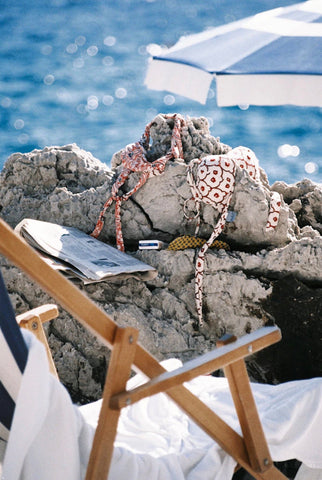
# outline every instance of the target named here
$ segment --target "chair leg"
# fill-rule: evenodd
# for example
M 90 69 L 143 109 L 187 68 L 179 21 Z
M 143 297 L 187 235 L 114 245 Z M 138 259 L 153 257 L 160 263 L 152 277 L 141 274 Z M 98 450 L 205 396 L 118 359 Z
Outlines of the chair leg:
M 129 378 L 136 350 L 136 344 L 138 337 L 138 331 L 130 327 L 125 328 L 118 328 L 116 332 L 115 338 L 104 389 L 102 405 L 88 465 L 85 480 L 98 480 L 107 479 L 113 452 L 113 446 L 117 431 L 117 427 L 121 409 L 112 409 L 110 406 L 110 400 L 111 396 L 125 390 L 127 382 Z
M 251 389 L 249 379 L 244 360 L 240 360 L 224 368 L 225 375 L 229 383 L 230 389 L 243 434 L 251 465 L 254 470 L 262 472 L 270 468 L 273 463 L 269 451 L 257 410 Z
M 259 473 L 254 477 L 260 479 L 266 478 L 272 480 L 286 479 L 286 477 L 275 467 L 271 458 L 267 443 L 254 399 L 249 380 L 248 374 L 244 360 L 240 360 L 224 368 L 224 372 L 229 384 L 230 389 L 243 434 L 244 439 L 249 458 L 250 465 L 254 471 Z M 255 472 L 251 472 L 253 476 Z
M 240 359 L 223 368 L 224 373 L 227 378 L 241 428 L 245 444 L 249 459 L 250 472 L 256 479 L 261 480 L 265 479 L 270 480 L 286 480 L 286 478 L 274 465 L 269 450 L 266 439 L 259 416 L 251 388 L 249 378 L 244 359 Z M 226 335 L 217 342 L 217 348 L 235 342 L 237 338 L 231 335 Z M 248 471 L 247 465 L 242 466 Z

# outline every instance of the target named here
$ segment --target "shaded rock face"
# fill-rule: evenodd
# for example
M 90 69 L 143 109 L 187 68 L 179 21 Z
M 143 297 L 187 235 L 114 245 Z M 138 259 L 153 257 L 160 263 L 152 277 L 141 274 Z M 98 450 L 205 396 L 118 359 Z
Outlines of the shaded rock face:
M 185 361 L 214 348 L 217 339 L 227 331 L 239 336 L 274 322 L 282 328 L 283 341 L 248 361 L 252 379 L 272 383 L 321 374 L 321 304 L 322 272 L 321 209 L 322 187 L 307 180 L 289 186 L 282 182 L 269 186 L 265 173 L 261 169 L 261 184 L 255 184 L 243 170 L 237 169 L 235 189 L 230 207 L 238 214 L 233 222 L 227 223 L 221 238 L 231 244 L 231 251 L 207 251 L 204 279 L 204 326 L 199 328 L 194 297 L 194 267 L 198 250 L 170 251 L 137 251 L 138 239 L 155 238 L 169 242 L 181 234 L 194 234 L 195 222 L 187 220 L 183 213 L 183 203 L 192 196 L 186 180 L 186 165 L 192 159 L 211 154 L 226 154 L 231 148 L 210 135 L 206 119 L 187 119 L 181 134 L 185 159 L 168 162 L 163 174 L 152 178 L 126 202 L 122 203 L 122 227 L 126 251 L 158 269 L 158 277 L 146 283 L 135 279 L 117 280 L 79 287 L 121 326 L 131 325 L 139 329 L 141 344 L 160 360 L 174 356 Z M 50 147 L 25 154 L 14 154 L 8 159 L 0 176 L 0 205 L 2 217 L 13 227 L 27 217 L 73 226 L 90 233 L 122 167 L 120 151 L 113 156 L 111 169 L 74 144 L 62 147 Z M 86 402 L 100 397 L 109 358 L 109 351 L 61 308 L 59 318 L 45 327 L 60 377 L 76 401 Z M 53 300 L 2 257 L 0 266 L 17 314 Z M 146 155 L 149 160 L 157 159 L 169 150 L 173 122 L 159 114 L 151 126 L 151 145 Z M 271 189 L 282 194 L 281 216 L 277 228 L 269 234 L 265 231 Z M 218 218 L 218 212 L 209 205 L 202 209 L 200 235 L 208 239 Z M 106 212 L 105 224 L 99 239 L 115 244 L 114 204 Z M 132 173 L 123 190 L 128 191 L 136 184 L 139 174 Z
M 273 286 L 272 294 L 265 300 L 264 307 L 272 316 L 283 332 L 282 342 L 271 347 L 271 354 L 268 358 L 268 351 L 259 353 L 257 359 L 265 367 L 268 374 L 273 376 L 273 372 L 278 372 L 279 381 L 286 381 L 291 378 L 295 380 L 305 378 L 311 378 L 321 376 L 322 368 L 322 351 L 321 347 L 322 337 L 322 327 L 321 323 L 322 313 L 322 287 L 308 286 L 293 275 L 290 275 L 272 282 Z

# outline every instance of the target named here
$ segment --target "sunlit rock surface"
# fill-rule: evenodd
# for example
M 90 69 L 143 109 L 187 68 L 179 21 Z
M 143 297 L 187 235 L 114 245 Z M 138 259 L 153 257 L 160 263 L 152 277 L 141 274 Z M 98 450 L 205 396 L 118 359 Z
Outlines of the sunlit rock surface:
M 250 360 L 249 369 L 252 378 L 261 381 L 277 382 L 320 375 L 322 366 L 320 342 L 322 305 L 322 236 L 322 187 L 305 179 L 292 186 L 279 181 L 270 187 L 265 172 L 261 170 L 261 184 L 255 184 L 244 171 L 237 171 L 236 184 L 231 206 L 236 213 L 235 221 L 227 223 L 221 238 L 231 246 L 231 251 L 211 250 L 207 252 L 204 280 L 204 326 L 199 328 L 194 299 L 194 268 L 197 250 L 171 251 L 137 251 L 138 239 L 156 238 L 168 243 L 181 234 L 194 234 L 195 222 L 187 220 L 183 212 L 183 204 L 192 195 L 186 180 L 186 164 L 195 157 L 228 152 L 231 148 L 210 135 L 207 122 L 204 118 L 188 119 L 182 133 L 184 160 L 168 161 L 164 174 L 152 178 L 126 202 L 122 202 L 122 228 L 127 252 L 157 268 L 159 274 L 153 281 L 143 282 L 135 279 L 117 280 L 80 287 L 120 325 L 132 325 L 140 330 L 140 342 L 159 359 L 174 357 L 187 360 L 213 348 L 221 335 L 230 332 L 239 336 L 273 322 L 282 328 L 283 341 Z M 14 154 L 8 159 L 0 176 L 0 199 L 1 215 L 12 227 L 27 217 L 73 226 L 90 233 L 121 169 L 119 152 L 112 158 L 112 169 L 73 144 L 61 147 L 50 147 L 25 154 Z M 76 400 L 83 402 L 98 398 L 101 394 L 109 352 L 61 308 L 61 316 L 46 327 L 54 358 L 61 378 Z M 30 282 L 24 275 L 2 258 L 1 269 L 17 313 L 52 300 L 41 289 Z M 151 146 L 146 158 L 153 160 L 165 154 L 170 146 L 172 123 L 159 115 L 151 128 Z M 282 194 L 281 214 L 277 228 L 271 234 L 265 231 L 271 189 Z M 208 239 L 218 218 L 218 212 L 210 205 L 202 210 L 200 235 Z M 106 213 L 105 224 L 99 239 L 115 245 L 114 203 Z M 124 191 L 128 191 L 136 184 L 139 174 L 134 173 L 125 184 Z

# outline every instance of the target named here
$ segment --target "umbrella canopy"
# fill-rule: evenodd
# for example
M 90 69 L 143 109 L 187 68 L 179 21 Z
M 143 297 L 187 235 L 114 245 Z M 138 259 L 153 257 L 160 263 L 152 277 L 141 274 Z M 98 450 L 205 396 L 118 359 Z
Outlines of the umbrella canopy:
M 212 79 L 216 78 L 218 106 L 228 106 L 245 104 L 260 105 L 275 105 L 290 104 L 304 106 L 322 106 L 322 22 L 322 0 L 310 0 L 287 7 L 273 9 L 239 21 L 207 30 L 201 33 L 183 37 L 171 48 L 162 50 L 161 54 L 152 57 L 148 67 L 145 83 L 148 88 L 156 90 L 165 90 L 182 95 L 205 104 Z

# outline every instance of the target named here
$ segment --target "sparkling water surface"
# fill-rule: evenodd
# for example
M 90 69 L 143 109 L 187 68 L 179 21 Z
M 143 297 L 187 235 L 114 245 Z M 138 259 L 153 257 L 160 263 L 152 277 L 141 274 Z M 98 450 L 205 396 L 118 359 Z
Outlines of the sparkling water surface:
M 254 14 L 266 9 L 289 5 L 295 2 L 284 0 L 210 0 L 206 2 L 187 0 L 32 0 L 0 0 L 0 169 L 10 154 L 17 152 L 27 152 L 47 146 L 75 143 L 109 165 L 113 153 L 140 138 L 145 126 L 156 114 L 177 112 L 189 116 L 204 116 L 208 118 L 212 134 L 231 146 L 246 145 L 254 150 L 271 183 L 277 180 L 293 183 L 306 177 L 321 183 L 322 162 L 321 109 L 301 107 L 232 107 L 220 108 L 216 105 L 215 83 L 205 106 L 176 95 L 148 90 L 143 84 L 149 53 L 159 45 L 172 46 L 181 35 L 193 33 Z

